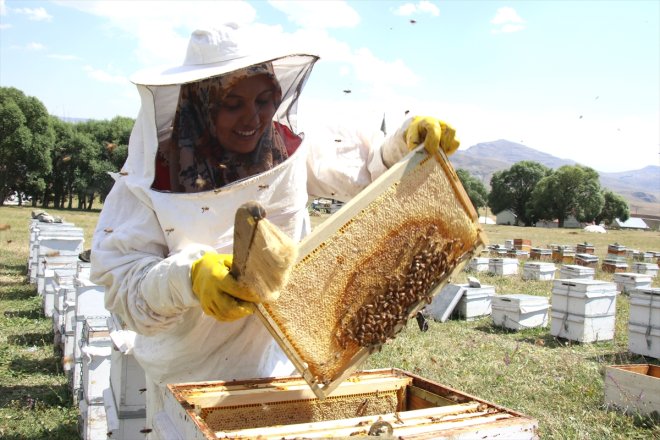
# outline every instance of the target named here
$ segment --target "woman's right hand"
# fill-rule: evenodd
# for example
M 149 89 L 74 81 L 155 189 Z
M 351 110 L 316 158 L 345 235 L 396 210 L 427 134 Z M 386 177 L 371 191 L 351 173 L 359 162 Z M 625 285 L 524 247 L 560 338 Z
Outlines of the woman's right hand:
M 191 270 L 192 290 L 197 297 L 205 314 L 209 315 L 220 321 L 233 321 L 251 315 L 254 311 L 254 303 L 258 301 L 258 296 L 243 286 L 239 286 L 236 280 L 230 273 L 233 258 L 232 254 L 220 254 L 213 252 L 206 252 L 202 257 L 193 262 Z

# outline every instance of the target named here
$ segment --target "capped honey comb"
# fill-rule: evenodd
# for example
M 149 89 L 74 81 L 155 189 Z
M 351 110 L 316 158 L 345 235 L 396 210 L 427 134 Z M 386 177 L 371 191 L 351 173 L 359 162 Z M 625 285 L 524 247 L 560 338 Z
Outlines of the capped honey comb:
M 298 260 L 278 301 L 258 306 L 260 316 L 275 338 L 319 398 L 324 398 L 364 361 L 367 356 L 402 330 L 408 319 L 414 316 L 469 259 L 484 246 L 485 237 L 477 221 L 477 215 L 456 174 L 444 153 L 431 157 L 420 147 L 390 169 L 316 229 L 301 242 Z

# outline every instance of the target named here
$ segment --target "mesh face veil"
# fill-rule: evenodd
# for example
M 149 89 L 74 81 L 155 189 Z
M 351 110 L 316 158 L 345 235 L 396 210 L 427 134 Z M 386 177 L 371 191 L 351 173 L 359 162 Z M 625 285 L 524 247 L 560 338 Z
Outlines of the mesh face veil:
M 296 116 L 298 99 L 317 57 L 310 55 L 289 55 L 208 78 L 177 85 L 147 86 L 154 100 L 155 120 L 158 137 L 158 146 L 154 161 L 155 170 L 152 189 L 169 192 L 198 192 L 216 189 L 275 167 L 293 154 L 302 141 L 302 135 L 297 132 Z M 262 75 L 272 86 L 271 98 L 274 106 L 272 121 L 268 123 L 252 151 L 244 154 L 233 152 L 221 145 L 216 135 L 215 119 L 218 109 L 229 92 L 242 80 Z

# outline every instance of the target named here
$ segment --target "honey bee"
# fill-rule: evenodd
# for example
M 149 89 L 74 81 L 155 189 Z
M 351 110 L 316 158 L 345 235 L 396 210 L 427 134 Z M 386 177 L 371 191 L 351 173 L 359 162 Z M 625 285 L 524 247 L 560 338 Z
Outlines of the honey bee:
M 202 207 L 201 208 L 201 212 L 203 213 L 209 210 L 209 207 L 208 206 L 204 206 Z
M 261 190 L 259 191 L 269 188 L 269 185 L 265 184 L 263 185 L 258 185 L 258 190 Z
M 175 228 L 167 228 L 169 229 L 165 229 L 165 231 L 167 234 L 168 235 L 175 230 L 173 229 Z
M 128 172 L 124 171 L 120 171 L 118 174 L 122 176 L 124 176 L 128 175 Z
M 113 228 L 107 227 L 108 228 L 104 228 L 103 231 L 107 233 L 112 233 L 114 231 Z

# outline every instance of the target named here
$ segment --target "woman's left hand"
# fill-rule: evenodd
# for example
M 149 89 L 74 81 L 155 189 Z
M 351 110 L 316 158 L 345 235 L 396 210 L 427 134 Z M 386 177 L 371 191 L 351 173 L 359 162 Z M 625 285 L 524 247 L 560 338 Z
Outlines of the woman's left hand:
M 435 118 L 426 116 L 414 116 L 404 134 L 405 140 L 409 150 L 411 150 L 423 143 L 429 154 L 434 155 L 441 149 L 448 155 L 452 154 L 458 149 L 460 142 L 455 136 L 455 132 L 454 128 L 445 122 Z

